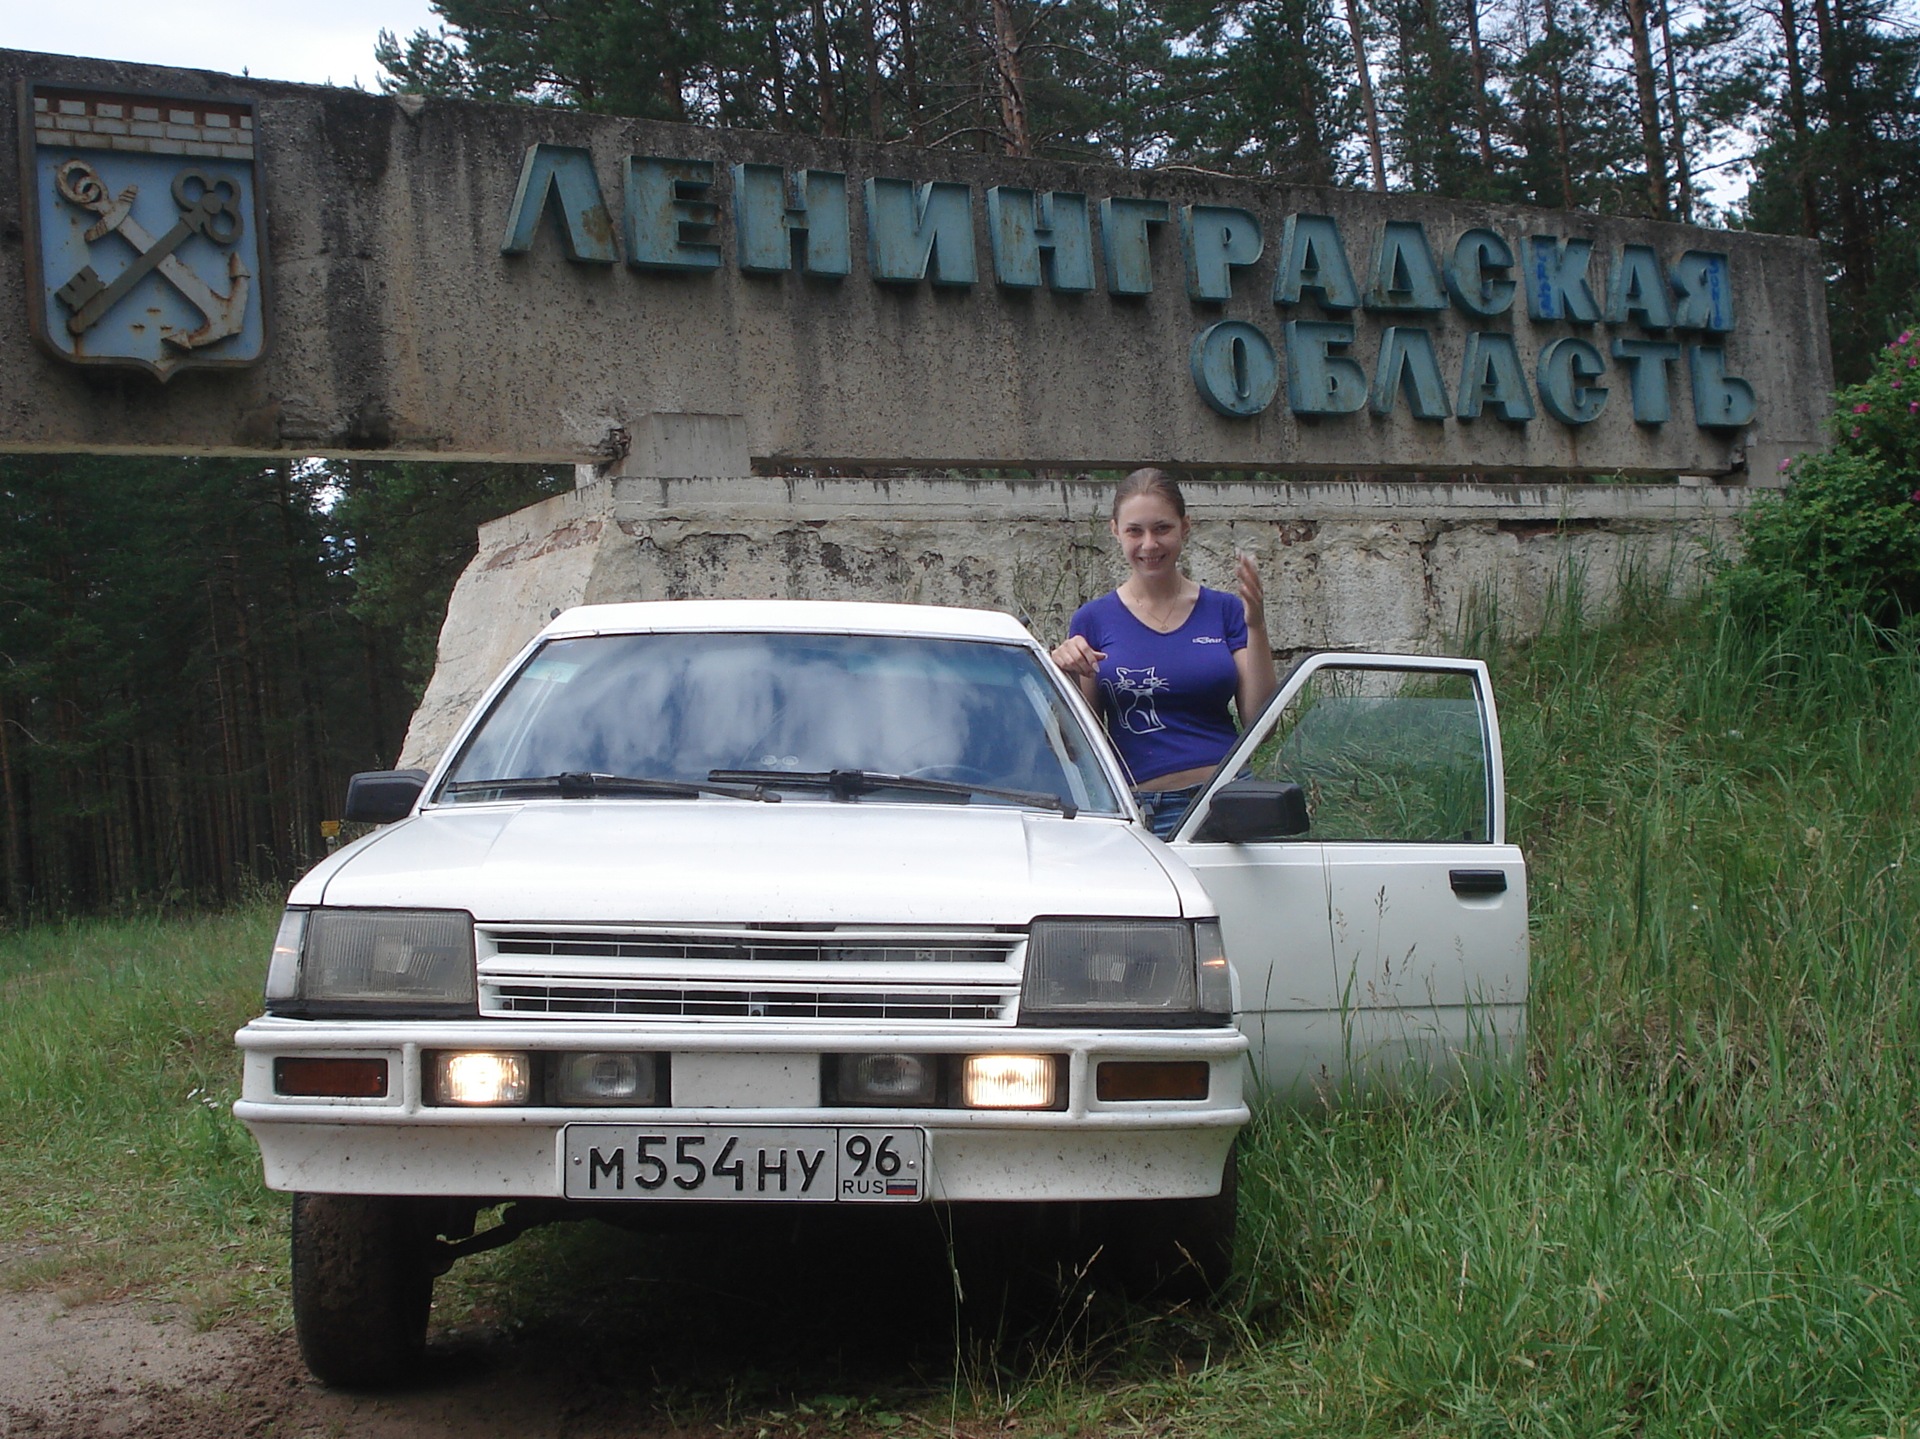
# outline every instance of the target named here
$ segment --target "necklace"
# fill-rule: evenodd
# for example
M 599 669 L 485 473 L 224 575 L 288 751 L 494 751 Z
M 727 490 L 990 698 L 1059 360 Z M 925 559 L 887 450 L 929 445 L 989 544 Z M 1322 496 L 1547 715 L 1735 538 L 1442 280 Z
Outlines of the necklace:
M 1150 604 L 1144 596 L 1137 597 L 1132 607 L 1138 617 L 1149 627 L 1160 633 L 1171 633 L 1192 609 L 1192 602 L 1182 593 L 1177 593 L 1170 602 L 1158 605 Z

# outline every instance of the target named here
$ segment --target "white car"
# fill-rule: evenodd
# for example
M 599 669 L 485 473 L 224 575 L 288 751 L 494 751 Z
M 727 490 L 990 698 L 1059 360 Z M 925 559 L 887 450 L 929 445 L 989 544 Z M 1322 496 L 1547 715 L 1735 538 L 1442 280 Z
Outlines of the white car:
M 397 1378 L 423 1343 L 432 1279 L 454 1260 L 554 1217 L 635 1217 L 671 1206 L 770 1203 L 881 1207 L 1004 1201 L 1083 1206 L 1131 1276 L 1210 1289 L 1227 1277 L 1235 1222 L 1234 1144 L 1252 1084 L 1286 1097 L 1372 1077 L 1445 1078 L 1467 1058 L 1508 1052 L 1525 1022 L 1527 943 L 1524 861 L 1505 841 L 1499 739 L 1487 672 L 1477 660 L 1318 655 L 1297 668 L 1166 845 L 1147 833 L 1097 720 L 1023 627 L 1000 613 L 912 606 L 793 602 L 686 602 L 578 607 L 552 621 L 486 693 L 436 769 L 356 775 L 347 816 L 389 822 L 314 868 L 292 891 L 269 965 L 265 1015 L 244 1027 L 242 1118 L 260 1145 L 270 1186 L 291 1192 L 295 1327 L 309 1367 L 324 1381 L 359 1386 Z M 505 1202 L 502 1220 L 475 1233 L 476 1213 Z

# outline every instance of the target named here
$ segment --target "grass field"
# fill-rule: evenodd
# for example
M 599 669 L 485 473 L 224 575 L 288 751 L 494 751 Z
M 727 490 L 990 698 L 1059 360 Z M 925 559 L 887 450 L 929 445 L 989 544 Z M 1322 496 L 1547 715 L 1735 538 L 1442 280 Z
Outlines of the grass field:
M 1912 959 L 1920 896 L 1910 844 L 1920 787 L 1920 663 L 1868 634 L 1812 623 L 1759 643 L 1705 605 L 1676 613 L 1647 602 L 1604 628 L 1568 618 L 1526 649 L 1496 658 L 1514 835 L 1529 853 L 1534 943 L 1532 1034 L 1526 1065 L 1447 1098 L 1262 1115 L 1243 1158 L 1242 1281 L 1217 1316 L 1083 1315 L 993 1352 L 974 1343 L 902 1404 L 941 1424 L 958 1412 L 1013 1411 L 1025 1429 L 1340 1435 L 1893 1434 L 1920 1431 L 1920 1159 L 1920 981 Z M 227 1114 L 238 1068 L 228 1036 L 253 1011 L 275 911 L 268 906 L 218 917 L 82 922 L 0 938 L 0 1236 L 10 1282 L 102 1293 L 132 1288 L 180 1296 L 209 1324 L 238 1313 L 284 1323 L 284 1203 L 261 1189 L 249 1140 Z M 454 1312 L 561 1307 L 571 1300 L 551 1275 L 605 1267 L 585 1229 L 537 1235 L 443 1280 Z M 742 1416 L 736 1397 L 691 1395 L 685 1413 Z M 788 1416 L 769 1396 L 807 1381 L 774 1375 L 747 1411 Z

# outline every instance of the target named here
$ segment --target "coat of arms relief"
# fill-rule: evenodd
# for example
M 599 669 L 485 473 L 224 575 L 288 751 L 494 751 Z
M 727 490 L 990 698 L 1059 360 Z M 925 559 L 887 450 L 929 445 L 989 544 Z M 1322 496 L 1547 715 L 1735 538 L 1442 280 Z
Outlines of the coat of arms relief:
M 59 357 L 81 364 L 135 366 L 164 380 L 183 368 L 249 365 L 265 351 L 264 263 L 253 104 L 243 100 L 157 96 L 38 84 L 22 86 L 23 156 L 29 212 L 30 314 L 36 338 Z

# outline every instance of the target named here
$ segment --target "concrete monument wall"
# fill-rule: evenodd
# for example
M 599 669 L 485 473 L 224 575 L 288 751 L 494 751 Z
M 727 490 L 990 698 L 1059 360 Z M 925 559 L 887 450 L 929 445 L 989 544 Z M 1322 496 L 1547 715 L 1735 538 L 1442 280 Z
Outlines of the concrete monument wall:
M 1771 475 L 1784 455 L 1818 445 L 1831 382 L 1819 255 L 1808 241 L 1394 194 L 1308 189 L 1177 168 L 1140 172 L 274 83 L 224 75 L 0 50 L 0 131 L 17 138 L 23 163 L 0 174 L 0 450 L 394 456 L 622 464 L 652 431 L 709 428 L 739 460 L 667 472 L 737 474 L 806 468 L 1129 467 L 1149 460 L 1203 469 Z
M 604 479 L 482 527 L 479 552 L 458 584 L 440 640 L 438 666 L 406 739 L 402 765 L 430 765 L 489 681 L 555 612 L 572 604 L 686 598 L 824 598 L 962 604 L 1018 614 L 1046 643 L 1058 642 L 1076 605 L 1125 578 L 1105 524 L 1110 490 L 1098 484 L 920 478 L 881 481 L 746 478 L 717 480 Z M 1441 652 L 1462 632 L 1493 618 L 1511 635 L 1536 631 L 1553 593 L 1574 578 L 1588 606 L 1608 606 L 1629 571 L 1674 590 L 1699 581 L 1703 557 L 1733 545 L 1736 519 L 1751 493 L 1739 487 L 1608 485 L 1526 487 L 1412 484 L 1233 484 L 1186 485 L 1194 532 L 1186 554 L 1196 579 L 1227 588 L 1235 551 L 1252 552 L 1264 574 L 1271 637 L 1281 661 L 1324 648 Z

